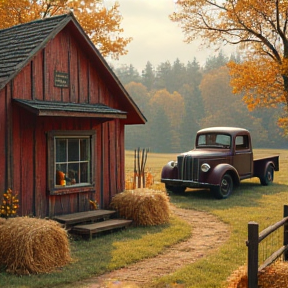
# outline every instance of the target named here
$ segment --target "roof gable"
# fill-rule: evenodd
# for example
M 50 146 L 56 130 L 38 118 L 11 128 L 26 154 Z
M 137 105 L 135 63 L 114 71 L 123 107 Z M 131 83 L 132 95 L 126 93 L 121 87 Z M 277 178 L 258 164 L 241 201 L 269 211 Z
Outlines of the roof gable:
M 84 31 L 72 13 L 61 15 L 34 21 L 27 23 L 14 26 L 6 29 L 0 30 L 0 90 L 4 88 L 6 84 L 14 78 L 31 60 L 35 55 L 38 52 L 46 46 L 48 42 L 52 39 L 65 27 L 69 24 L 73 28 L 74 36 L 80 40 L 83 44 L 83 48 L 95 59 L 95 63 L 111 89 L 113 89 L 113 92 L 127 108 L 127 119 L 125 120 L 125 124 L 144 124 L 147 120 L 131 97 L 129 95 L 119 80 Z M 134 119 L 131 123 L 130 119 Z

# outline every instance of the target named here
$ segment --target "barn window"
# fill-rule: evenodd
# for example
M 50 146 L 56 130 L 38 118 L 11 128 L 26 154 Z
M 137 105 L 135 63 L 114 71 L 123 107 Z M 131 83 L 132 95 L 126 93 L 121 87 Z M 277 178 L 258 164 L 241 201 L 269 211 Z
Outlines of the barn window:
M 49 169 L 48 167 L 49 189 L 52 194 L 64 192 L 66 193 L 73 192 L 83 191 L 83 188 L 93 186 L 94 180 L 93 181 L 94 161 L 92 161 L 94 153 L 93 148 L 94 147 L 95 135 L 94 131 L 53 131 L 49 133 L 48 142 L 48 161 Z

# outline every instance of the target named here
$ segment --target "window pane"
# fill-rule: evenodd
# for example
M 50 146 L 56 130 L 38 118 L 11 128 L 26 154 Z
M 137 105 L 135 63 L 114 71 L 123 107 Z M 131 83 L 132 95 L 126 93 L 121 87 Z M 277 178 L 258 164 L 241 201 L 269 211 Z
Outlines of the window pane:
M 79 139 L 68 139 L 68 161 L 78 161 L 79 159 Z
M 68 174 L 67 176 L 68 180 L 66 181 L 70 182 L 66 185 L 70 184 L 68 185 L 72 185 L 78 183 L 79 183 L 79 165 L 78 163 L 74 163 L 72 164 L 68 164 Z
M 80 159 L 81 161 L 85 161 L 89 160 L 89 153 L 90 149 L 89 144 L 89 139 L 80 139 Z
M 198 139 L 198 145 L 205 145 L 206 143 L 206 135 L 200 135 Z
M 56 185 L 65 185 L 66 175 L 67 175 L 66 170 L 66 164 L 57 164 L 56 167 Z
M 218 144 L 227 145 L 225 146 L 230 145 L 230 136 L 228 135 L 219 134 L 218 136 L 217 134 L 216 143 Z
M 80 179 L 81 183 L 86 183 L 90 182 L 89 171 L 88 167 L 88 163 L 82 163 L 80 164 L 81 170 L 81 175 Z
M 66 139 L 56 139 L 56 162 L 66 162 Z

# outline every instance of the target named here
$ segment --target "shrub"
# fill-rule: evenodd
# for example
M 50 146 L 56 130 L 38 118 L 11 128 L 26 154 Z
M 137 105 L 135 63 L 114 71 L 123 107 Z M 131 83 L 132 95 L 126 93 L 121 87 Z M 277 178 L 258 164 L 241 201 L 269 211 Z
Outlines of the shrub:
M 152 226 L 157 225 L 164 224 L 169 222 L 170 211 L 169 206 L 169 201 L 168 197 L 165 192 L 160 191 L 156 191 L 148 189 L 142 188 L 123 192 L 118 194 L 113 198 L 111 202 L 110 207 L 118 212 L 119 216 L 124 218 L 133 220 L 134 225 L 139 226 Z
M 56 222 L 52 220 L 48 220 L 24 217 L 18 217 L 14 218 L 10 218 L 0 223 L 0 241 L 1 245 L 0 250 L 0 266 L 5 266 L 7 272 L 20 275 L 30 274 L 45 273 L 52 271 L 58 267 L 62 267 L 71 261 L 69 243 L 66 231 Z
M 9 188 L 6 192 L 5 194 L 4 192 L 2 203 L 0 209 L 0 216 L 6 218 L 12 217 L 17 215 L 17 211 L 19 207 L 19 203 L 18 196 L 17 194 L 13 194 L 13 191 Z

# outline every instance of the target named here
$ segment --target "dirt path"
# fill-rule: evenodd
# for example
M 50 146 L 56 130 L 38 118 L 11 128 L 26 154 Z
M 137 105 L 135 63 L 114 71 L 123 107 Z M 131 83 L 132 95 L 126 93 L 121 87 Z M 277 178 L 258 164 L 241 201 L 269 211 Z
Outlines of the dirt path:
M 93 277 L 77 283 L 74 283 L 73 287 L 90 288 L 97 288 L 128 287 L 132 288 L 139 287 L 149 287 L 149 285 L 154 279 L 174 272 L 178 269 L 186 265 L 194 262 L 212 253 L 229 238 L 229 229 L 227 225 L 220 221 L 213 215 L 198 211 L 192 210 L 180 209 L 172 207 L 173 212 L 180 217 L 190 223 L 192 230 L 192 236 L 187 240 L 168 248 L 161 254 L 156 257 L 144 260 L 128 266 L 128 267 L 104 274 L 98 277 Z

